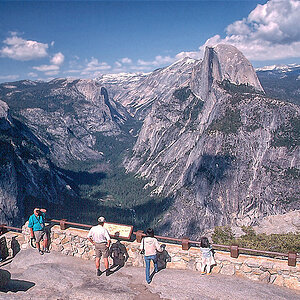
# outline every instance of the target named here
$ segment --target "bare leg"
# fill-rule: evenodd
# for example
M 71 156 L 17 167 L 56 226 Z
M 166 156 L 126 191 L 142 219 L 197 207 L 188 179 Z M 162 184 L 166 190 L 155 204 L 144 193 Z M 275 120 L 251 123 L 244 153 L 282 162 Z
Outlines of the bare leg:
M 45 239 L 43 242 L 44 246 L 44 250 L 48 249 L 48 239 Z
M 103 258 L 106 271 L 108 268 L 109 270 L 109 263 L 108 258 Z
M 95 261 L 96 269 L 99 270 L 100 268 L 100 258 L 96 257 Z
M 211 265 L 209 264 L 207 264 L 207 274 L 211 274 Z

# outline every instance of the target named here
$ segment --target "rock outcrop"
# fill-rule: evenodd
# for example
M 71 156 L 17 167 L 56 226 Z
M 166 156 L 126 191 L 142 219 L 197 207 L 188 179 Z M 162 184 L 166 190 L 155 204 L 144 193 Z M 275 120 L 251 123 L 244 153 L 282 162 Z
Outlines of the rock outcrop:
M 28 85 L 26 80 L 12 84 L 8 87 L 3 84 L 0 89 L 0 93 L 2 97 L 11 107 L 14 111 L 14 114 L 30 128 L 34 133 L 49 149 L 52 161 L 59 165 L 63 165 L 73 160 L 101 159 L 103 150 L 94 148 L 96 141 L 96 135 L 101 134 L 111 136 L 119 136 L 123 133 L 122 126 L 132 119 L 124 108 L 119 104 L 110 99 L 106 90 L 99 84 L 92 80 L 79 80 L 58 79 L 48 82 L 50 83 L 37 82 L 33 85 Z
M 153 193 L 172 199 L 153 224 L 164 234 L 198 237 L 206 230 L 218 225 L 253 225 L 266 216 L 299 209 L 300 151 L 299 146 L 300 110 L 299 106 L 266 97 L 251 64 L 236 48 L 228 45 L 219 45 L 213 48 L 207 48 L 203 60 L 183 59 L 169 66 L 147 74 L 121 75 L 105 75 L 95 80 L 77 80 L 57 79 L 47 83 L 24 81 L 0 85 L 0 96 L 13 109 L 14 113 L 29 129 L 48 150 L 51 161 L 61 166 L 73 161 L 101 160 L 105 155 L 103 137 L 125 141 L 127 157 L 123 160 L 126 170 L 148 180 L 148 186 L 155 188 Z M 6 109 L 3 105 L 0 113 L 5 114 Z M 4 185 L 14 187 L 13 181 Z M 111 146 L 106 153 L 116 150 Z M 5 126 L 10 126 L 8 116 Z M 5 178 L 16 178 L 12 175 Z
M 66 183 L 59 173 L 53 165 L 48 157 L 49 151 L 24 124 L 14 119 L 10 114 L 7 104 L 0 100 L 0 224 L 19 225 L 24 222 L 25 212 L 30 213 L 35 205 L 45 205 L 50 202 L 51 203 L 58 204 L 64 201 L 65 197 L 69 192 L 66 187 Z
M 207 48 L 203 61 L 194 67 L 190 82 L 185 86 L 173 89 L 154 103 L 144 122 L 131 156 L 124 162 L 127 169 L 148 178 L 158 194 L 174 195 L 175 201 L 173 206 L 160 221 L 162 231 L 169 234 L 178 234 L 194 236 L 213 226 L 228 224 L 249 225 L 254 224 L 263 216 L 280 213 L 293 209 L 299 208 L 299 169 L 300 165 L 299 154 L 299 132 L 300 110 L 298 106 L 270 99 L 260 94 L 262 89 L 251 65 L 235 48 L 230 47 L 229 55 L 219 58 L 220 53 L 228 52 L 228 46 L 220 45 L 213 49 Z M 229 66 L 236 64 L 236 59 L 242 61 L 243 71 Z

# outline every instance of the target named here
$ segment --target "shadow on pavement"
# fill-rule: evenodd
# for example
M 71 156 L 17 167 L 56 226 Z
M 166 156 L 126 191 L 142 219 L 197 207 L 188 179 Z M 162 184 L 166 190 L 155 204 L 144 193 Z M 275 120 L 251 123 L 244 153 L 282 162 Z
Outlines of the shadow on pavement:
M 35 286 L 35 283 L 29 281 L 19 280 L 10 280 L 6 285 L 5 287 L 0 288 L 0 292 L 5 292 L 5 293 L 9 292 L 13 292 L 16 293 L 20 291 L 24 291 L 24 292 L 28 290 L 34 286 Z

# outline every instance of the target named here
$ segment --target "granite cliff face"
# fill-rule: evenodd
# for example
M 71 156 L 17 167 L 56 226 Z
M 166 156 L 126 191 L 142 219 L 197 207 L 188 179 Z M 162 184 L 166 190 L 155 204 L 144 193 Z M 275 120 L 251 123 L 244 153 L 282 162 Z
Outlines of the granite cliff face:
M 97 141 L 97 135 L 116 136 L 121 138 L 122 134 L 127 134 L 125 127 L 128 121 L 132 121 L 132 119 L 125 109 L 119 104 L 110 99 L 106 89 L 93 80 L 79 80 L 57 79 L 48 83 L 24 81 L 13 83 L 9 85 L 1 85 L 0 90 L 0 94 L 5 102 L 14 110 L 14 114 L 29 127 L 40 140 L 43 143 L 49 148 L 51 158 L 53 162 L 59 165 L 63 165 L 73 160 L 101 159 L 102 155 L 102 148 L 95 149 L 95 145 Z
M 174 195 L 175 201 L 172 207 L 161 220 L 161 230 L 166 233 L 196 236 L 206 229 L 219 225 L 230 224 L 247 225 L 254 224 L 263 216 L 279 213 L 293 209 L 299 209 L 299 134 L 300 110 L 298 106 L 270 99 L 262 95 L 262 88 L 252 67 L 237 49 L 231 47 L 229 56 L 220 58 L 220 54 L 229 50 L 227 46 L 220 45 L 215 48 L 207 48 L 203 60 L 194 67 L 188 85 L 172 89 L 171 94 L 161 98 L 153 104 L 151 111 L 145 119 L 132 156 L 125 161 L 126 168 L 149 179 L 152 185 L 156 186 L 156 192 L 160 194 Z M 243 72 L 233 66 L 237 58 L 243 66 Z
M 213 48 L 206 48 L 203 60 L 183 59 L 165 68 L 146 74 L 105 75 L 95 80 L 79 80 L 57 79 L 47 83 L 24 81 L 0 85 L 0 97 L 10 106 L 18 120 L 22 121 L 48 151 L 48 156 L 54 164 L 61 166 L 74 161 L 102 161 L 110 151 L 117 151 L 115 144 L 105 149 L 105 137 L 124 142 L 125 157 L 123 163 L 126 170 L 148 180 L 148 185 L 154 188 L 153 195 L 167 196 L 169 201 L 155 217 L 155 223 L 151 224 L 164 234 L 198 237 L 206 230 L 218 225 L 246 225 L 255 224 L 265 216 L 281 213 L 300 208 L 299 194 L 300 164 L 300 110 L 299 106 L 272 99 L 266 96 L 251 64 L 236 48 L 226 45 L 219 45 Z M 134 220 L 135 209 L 131 208 Z
M 23 225 L 25 213 L 29 214 L 34 206 L 44 205 L 48 207 L 49 203 L 60 204 L 64 201 L 67 195 L 71 195 L 63 178 L 50 161 L 48 157 L 49 152 L 47 147 L 40 142 L 28 128 L 22 123 L 14 119 L 10 114 L 8 105 L 4 102 L 0 100 L 0 223 L 5 224 Z
M 147 74 L 139 74 L 116 77 L 118 75 L 104 75 L 96 80 L 97 82 L 107 88 L 113 98 L 124 106 L 136 119 L 143 120 L 147 115 L 151 109 L 152 105 L 161 97 L 165 97 L 173 89 L 182 85 L 185 85 L 191 75 L 192 69 L 198 61 L 189 58 L 185 58 L 165 68 L 159 69 Z

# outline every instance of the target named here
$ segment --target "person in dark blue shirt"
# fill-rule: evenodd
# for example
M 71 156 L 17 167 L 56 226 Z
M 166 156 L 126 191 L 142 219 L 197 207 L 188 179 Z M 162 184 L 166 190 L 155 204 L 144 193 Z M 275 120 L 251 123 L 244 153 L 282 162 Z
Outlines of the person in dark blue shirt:
M 36 242 L 36 246 L 40 254 L 43 256 L 44 252 L 48 253 L 50 252 L 48 248 L 48 239 L 47 234 L 45 230 L 45 219 L 46 209 L 39 208 L 35 208 L 33 214 L 29 217 L 29 221 L 28 226 L 30 230 L 31 236 L 31 238 L 34 238 Z M 41 239 L 43 239 L 43 241 L 44 251 L 41 250 L 40 243 Z

